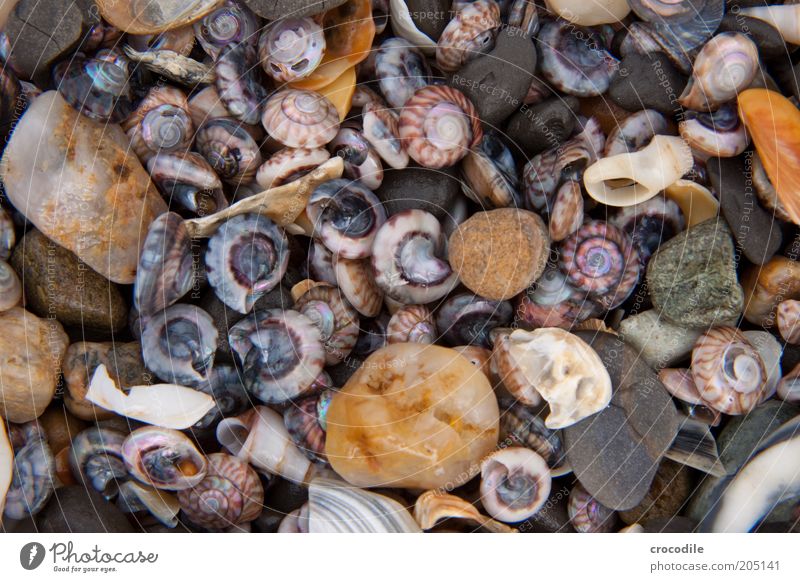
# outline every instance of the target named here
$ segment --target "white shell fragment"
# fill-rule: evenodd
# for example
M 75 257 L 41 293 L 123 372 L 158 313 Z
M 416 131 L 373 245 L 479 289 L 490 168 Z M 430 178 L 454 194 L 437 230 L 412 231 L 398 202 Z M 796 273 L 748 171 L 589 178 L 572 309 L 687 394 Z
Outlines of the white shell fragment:
M 13 473 L 13 460 L 14 456 L 11 444 L 6 433 L 6 424 L 4 419 L 0 417 L 0 525 L 2 521 L 6 496 L 12 481 Z
M 385 496 L 354 487 L 341 481 L 324 478 L 317 478 L 312 481 L 309 488 L 308 515 L 309 533 L 418 533 L 422 531 L 408 511 L 398 502 Z
M 756 349 L 763 360 L 767 377 L 763 395 L 761 401 L 763 402 L 775 395 L 779 383 L 783 374 L 781 366 L 781 360 L 783 349 L 781 345 L 773 334 L 767 331 L 755 330 L 750 330 L 741 332 Z
M 550 405 L 550 413 L 544 424 L 551 429 L 565 428 L 605 408 L 611 400 L 612 388 L 610 376 L 598 354 L 586 343 L 575 335 L 559 328 L 543 328 L 532 331 L 516 330 L 509 336 L 510 345 L 509 350 L 520 371 Z
M 179 522 L 177 516 L 181 508 L 177 496 L 169 491 L 159 490 L 147 485 L 142 484 L 134 480 L 128 480 L 120 484 L 120 497 L 127 499 L 129 504 L 134 501 L 143 506 L 164 525 L 169 528 L 175 528 Z
M 464 499 L 439 490 L 429 490 L 419 496 L 415 503 L 414 510 L 414 517 L 416 521 L 423 530 L 433 529 L 439 522 L 448 519 L 461 519 L 473 522 L 491 533 L 518 533 L 516 529 L 481 514 L 476 507 Z
M 415 47 L 419 49 L 428 56 L 435 54 L 436 44 L 432 39 L 418 29 L 414 23 L 409 10 L 408 6 L 404 0 L 390 0 L 391 24 L 393 30 L 396 35 L 410 41 Z
M 190 388 L 174 384 L 163 384 L 132 386 L 127 394 L 120 389 L 109 375 L 105 365 L 101 364 L 96 369 L 90 382 L 86 396 L 87 400 L 100 407 L 126 417 L 141 421 L 153 425 L 178 430 L 189 428 L 205 416 L 216 404 L 211 396 Z

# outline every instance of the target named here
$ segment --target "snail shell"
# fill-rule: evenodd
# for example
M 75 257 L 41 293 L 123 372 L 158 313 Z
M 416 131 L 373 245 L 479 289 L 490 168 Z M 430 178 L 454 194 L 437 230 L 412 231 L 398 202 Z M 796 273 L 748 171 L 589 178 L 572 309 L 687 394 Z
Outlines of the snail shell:
M 530 406 L 538 406 L 543 402 L 536 388 L 521 371 L 518 362 L 512 357 L 510 336 L 512 332 L 511 328 L 496 328 L 490 332 L 493 343 L 493 347 L 490 365 L 492 376 L 498 378 L 506 390 L 517 401 Z
M 719 157 L 734 157 L 744 152 L 750 142 L 744 126 L 739 119 L 735 103 L 731 102 L 723 105 L 713 113 L 687 111 L 679 125 L 679 132 L 682 138 L 687 142 L 694 152 L 702 156 Z
M 468 153 L 461 163 L 461 170 L 466 183 L 462 185 L 462 189 L 468 197 L 482 206 L 490 209 L 522 205 L 518 191 L 519 183 L 516 166 L 512 153 L 496 132 L 490 130 L 485 132 L 483 138 L 479 144 Z
M 526 328 L 551 327 L 560 327 L 568 330 L 576 324 L 594 316 L 599 315 L 602 310 L 601 306 L 596 302 L 587 298 L 586 293 L 579 290 L 571 285 L 568 278 L 558 269 L 552 266 L 548 266 L 540 278 L 535 282 L 534 286 L 518 297 L 515 317 L 515 321 Z
M 311 288 L 302 295 L 294 304 L 294 309 L 308 318 L 318 329 L 325 348 L 325 365 L 334 365 L 344 360 L 356 344 L 359 332 L 359 319 L 357 313 L 342 296 L 341 291 L 332 286 L 322 284 Z
M 215 85 L 220 98 L 231 116 L 244 123 L 252 125 L 257 124 L 260 118 L 262 105 L 267 95 L 266 90 L 258 77 L 256 50 L 251 42 L 241 42 L 224 46 L 215 61 L 214 68 L 216 75 Z
M 649 259 L 662 243 L 670 239 L 685 229 L 684 217 L 677 203 L 662 196 L 657 196 L 641 204 L 621 208 L 609 221 L 613 225 L 629 236 L 638 253 L 642 265 L 646 264 Z
M 430 168 L 440 168 L 453 165 L 466 156 L 470 149 L 474 147 L 481 141 L 483 134 L 480 119 L 473 105 L 463 93 L 448 86 L 439 85 L 426 87 L 415 92 L 402 109 L 399 120 L 399 135 L 404 142 L 409 156 L 420 165 Z
M 309 397 L 290 404 L 284 411 L 283 418 L 286 429 L 297 447 L 310 460 L 316 463 L 323 464 L 328 463 L 325 451 L 326 433 L 323 419 L 330 401 L 330 394 L 323 393 Z
M 508 301 L 489 300 L 471 293 L 459 293 L 449 297 L 438 308 L 436 318 L 436 324 L 441 335 L 441 339 L 449 345 L 457 346 L 462 345 L 473 345 L 489 348 L 493 345 L 489 334 L 495 327 L 503 327 L 510 324 L 513 316 L 513 308 Z
M 398 343 L 407 342 L 429 344 L 435 343 L 437 336 L 435 324 L 430 310 L 422 305 L 406 305 L 397 310 L 391 317 L 387 326 L 388 343 Z
M 54 458 L 45 434 L 36 421 L 11 427 L 11 441 L 14 446 L 14 461 L 13 478 L 5 497 L 4 517 L 14 520 L 24 519 L 41 511 L 49 500 L 55 488 L 56 467 Z
M 198 485 L 204 479 L 207 469 L 207 459 L 200 453 L 190 439 L 179 431 L 153 426 L 135 429 L 125 438 L 121 448 L 121 455 L 130 474 L 140 481 L 151 485 L 158 489 L 177 490 L 189 489 Z
M 259 146 L 247 130 L 239 123 L 233 120 L 225 118 L 208 120 L 197 129 L 195 145 L 198 151 L 208 162 L 215 171 L 223 180 L 234 184 L 251 181 L 256 175 L 257 169 L 261 165 L 262 159 Z
M 363 135 L 383 160 L 395 169 L 402 169 L 408 165 L 409 157 L 399 136 L 398 122 L 393 112 L 388 109 L 369 103 L 362 110 Z
M 327 145 L 331 154 L 342 158 L 344 162 L 344 175 L 348 178 L 361 181 L 363 185 L 372 190 L 379 188 L 383 179 L 383 169 L 380 157 L 374 150 L 361 131 L 353 127 L 342 127 L 332 141 Z
M 794 300 L 785 300 L 778 304 L 776 311 L 777 325 L 781 335 L 789 344 L 796 344 L 800 343 L 800 301 Z
M 415 91 L 428 85 L 431 77 L 431 71 L 423 54 L 411 43 L 404 39 L 393 37 L 383 41 L 375 56 L 375 71 L 380 89 L 389 105 L 393 108 L 400 109 Z
M 284 89 L 274 94 L 266 103 L 262 117 L 262 125 L 272 137 L 285 146 L 294 147 L 314 148 L 323 146 L 334 139 L 339 129 L 339 115 L 333 103 L 321 94 L 311 91 L 292 89 Z
M 580 228 L 584 218 L 584 204 L 580 182 L 573 180 L 567 180 L 557 189 L 550 213 L 548 227 L 551 240 L 558 242 L 563 240 Z
M 501 400 L 500 437 L 501 442 L 509 443 L 531 449 L 540 455 L 545 461 L 550 469 L 553 476 L 557 476 L 563 473 L 566 465 L 566 451 L 558 431 L 547 428 L 543 420 L 528 407 L 512 401 Z
M 578 482 L 570 493 L 567 509 L 570 521 L 577 532 L 582 533 L 607 533 L 615 530 L 616 512 L 602 505 L 585 490 Z
M 322 28 L 310 17 L 303 18 L 286 18 L 272 22 L 264 31 L 259 40 L 259 55 L 262 66 L 267 74 L 280 83 L 288 83 L 308 76 L 319 66 L 325 53 L 326 41 Z
M 692 377 L 702 398 L 718 411 L 729 415 L 739 415 L 748 413 L 760 402 L 766 385 L 767 377 L 764 363 L 758 351 L 737 328 L 725 326 L 718 326 L 709 330 L 699 337 L 692 352 L 691 369 Z
M 114 430 L 93 426 L 77 434 L 71 444 L 69 455 L 69 465 L 73 476 L 78 482 L 91 487 L 102 494 L 107 500 L 115 497 L 119 490 L 119 482 L 129 478 L 129 474 L 122 457 L 122 445 L 126 436 L 122 433 Z
M 667 134 L 668 122 L 665 116 L 655 110 L 645 109 L 630 115 L 618 123 L 608 136 L 602 158 L 637 151 L 649 143 L 655 135 Z
M 374 276 L 371 264 L 369 259 L 347 259 L 339 257 L 334 257 L 334 268 L 337 284 L 348 301 L 358 312 L 367 317 L 376 317 L 382 309 L 384 298 L 384 292 L 378 285 Z
M 259 27 L 259 18 L 242 2 L 227 0 L 224 4 L 194 23 L 193 27 L 197 40 L 208 55 L 216 59 L 224 47 L 241 42 L 255 44 Z
M 517 522 L 522 521 L 536 514 L 542 507 L 549 497 L 551 486 L 550 470 L 542 457 L 532 450 L 520 447 L 509 447 L 492 453 L 481 462 L 481 501 L 488 514 L 502 522 Z
M 189 211 L 200 216 L 211 214 L 228 207 L 228 202 L 224 195 L 222 183 L 214 170 L 202 156 L 195 152 L 173 153 L 160 153 L 150 158 L 147 163 L 148 171 L 163 197 L 168 201 L 174 200 Z
M 165 85 L 154 87 L 140 103 L 134 112 L 121 124 L 131 141 L 132 148 L 142 162 L 146 162 L 152 156 L 161 151 L 167 152 L 188 150 L 191 144 L 194 132 L 194 126 L 189 113 L 189 102 L 182 90 Z
M 493 48 L 495 36 L 501 24 L 500 17 L 500 6 L 493 0 L 477 0 L 468 4 L 458 11 L 445 28 L 438 41 L 436 52 L 436 63 L 443 71 L 450 72 L 456 71 L 471 60 Z
M 86 58 L 79 54 L 75 58 L 64 60 L 53 69 L 54 83 L 59 93 L 72 108 L 97 121 L 113 123 L 119 123 L 130 115 L 133 109 L 133 94 L 129 81 L 128 63 L 122 56 L 117 59 Z

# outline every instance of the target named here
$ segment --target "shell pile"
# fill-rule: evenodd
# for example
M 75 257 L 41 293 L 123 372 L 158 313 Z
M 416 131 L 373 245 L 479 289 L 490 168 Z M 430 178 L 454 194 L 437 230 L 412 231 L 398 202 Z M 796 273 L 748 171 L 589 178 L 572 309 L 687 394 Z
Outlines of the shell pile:
M 793 5 L 742 8 L 724 0 L 546 0 L 440 1 L 442 21 L 428 22 L 418 2 L 363 0 L 297 3 L 298 12 L 273 20 L 262 18 L 264 3 L 247 0 L 168 1 L 98 0 L 94 19 L 78 45 L 32 73 L 23 31 L 0 32 L 1 202 L 0 211 L 0 523 L 5 530 L 61 511 L 59 494 L 78 486 L 142 530 L 327 532 L 518 531 L 659 531 L 667 514 L 686 531 L 797 531 L 800 415 L 800 113 L 795 75 L 798 12 Z M 766 433 L 739 458 L 716 447 L 771 407 L 781 410 Z M 664 510 L 663 473 L 676 464 L 698 488 Z M 606 447 L 630 446 L 620 467 Z M 52 247 L 37 255 L 36 236 Z M 676 269 L 665 290 L 664 269 Z

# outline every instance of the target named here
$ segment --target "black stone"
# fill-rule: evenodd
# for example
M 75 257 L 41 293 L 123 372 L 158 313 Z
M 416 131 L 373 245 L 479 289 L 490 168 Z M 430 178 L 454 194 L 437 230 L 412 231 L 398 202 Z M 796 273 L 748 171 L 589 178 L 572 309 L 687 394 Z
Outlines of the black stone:
M 407 0 L 406 3 L 412 20 L 417 28 L 433 40 L 437 41 L 452 17 L 451 10 L 452 0 Z
M 658 518 L 650 520 L 643 524 L 644 532 L 647 533 L 691 533 L 696 531 L 698 527 L 698 523 L 694 520 L 683 516 L 675 516 L 668 518 Z
M 451 85 L 465 94 L 475 106 L 483 122 L 490 128 L 497 129 L 504 120 L 516 110 L 520 108 L 533 80 L 537 61 L 536 49 L 530 38 L 520 29 L 512 27 L 506 27 L 498 34 L 493 50 L 472 60 L 452 76 Z
M 782 243 L 782 235 L 779 223 L 759 203 L 752 179 L 752 156 L 756 154 L 751 153 L 733 158 L 712 158 L 707 161 L 706 166 L 711 183 L 719 196 L 722 214 L 727 222 L 739 249 L 750 262 L 760 265 L 765 264 L 778 250 Z
M 574 130 L 579 108 L 579 102 L 573 95 L 562 97 L 554 97 L 531 107 L 524 106 L 509 119 L 506 128 L 506 137 L 513 151 L 521 151 L 529 158 L 543 151 L 557 147 L 567 140 Z
M 615 335 L 601 332 L 577 332 L 578 336 L 592 346 L 601 358 L 611 378 L 613 389 L 612 400 L 607 408 L 563 430 L 567 458 L 577 477 L 586 490 L 602 504 L 612 509 L 627 510 L 636 507 L 648 492 L 662 457 L 673 441 L 678 429 L 678 414 L 669 394 L 652 369 L 638 356 L 638 352 Z
M 776 58 L 787 55 L 786 45 L 777 29 L 767 22 L 759 19 L 741 14 L 728 13 L 724 17 L 718 29 L 717 34 L 724 32 L 736 32 L 747 35 L 757 45 L 760 56 L 765 59 Z
M 343 4 L 348 0 L 243 0 L 244 4 L 261 17 L 271 20 L 292 17 L 297 18 L 321 13 Z
M 265 493 L 264 507 L 279 513 L 287 514 L 303 505 L 308 499 L 308 489 L 301 485 L 289 481 L 279 477 L 275 477 L 272 484 Z
M 677 100 L 686 86 L 688 79 L 676 69 L 665 54 L 659 51 L 647 54 L 631 53 L 620 62 L 619 68 L 611 82 L 608 94 L 612 101 L 624 109 L 634 112 L 644 109 L 654 109 L 670 117 L 674 116 L 681 108 Z
M 460 194 L 461 182 L 455 171 L 451 168 L 439 169 L 429 169 L 414 166 L 399 170 L 386 168 L 382 185 L 375 193 L 383 203 L 387 213 L 391 215 L 410 209 L 420 209 L 432 213 L 440 220 L 444 220 L 454 209 L 454 204 Z
M 78 486 L 69 486 L 57 489 L 52 498 L 45 507 L 36 517 L 38 528 L 41 533 L 132 533 L 136 530 L 121 511 L 114 505 L 108 502 L 97 492 Z

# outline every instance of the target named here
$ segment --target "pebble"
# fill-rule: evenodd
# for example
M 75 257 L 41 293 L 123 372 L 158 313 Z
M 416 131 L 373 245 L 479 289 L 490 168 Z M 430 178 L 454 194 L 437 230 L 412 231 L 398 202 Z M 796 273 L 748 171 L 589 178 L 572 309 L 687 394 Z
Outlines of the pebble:
M 664 53 L 655 52 L 644 55 L 634 52 L 624 57 L 620 63 L 618 71 L 612 80 L 608 93 L 610 99 L 625 109 L 633 112 L 645 109 L 653 109 L 672 117 L 681 110 L 677 100 L 689 80 L 675 68 Z
M 418 209 L 427 211 L 434 215 L 442 222 L 447 218 L 460 194 L 462 182 L 453 168 L 437 170 L 418 167 L 409 167 L 399 171 L 387 167 L 385 170 L 383 184 L 374 192 L 383 203 L 388 215 L 392 215 L 410 209 Z M 413 184 L 413 188 L 408 187 Z
M 10 261 L 25 286 L 26 306 L 30 311 L 42 317 L 53 316 L 63 325 L 80 327 L 107 335 L 123 329 L 128 322 L 128 307 L 118 286 L 91 269 L 73 253 L 53 242 L 36 229 L 30 229 L 16 246 Z
M 42 319 L 20 307 L 15 307 L 0 314 L 0 416 L 12 422 L 21 423 L 35 419 L 43 413 L 54 397 L 60 366 L 68 344 L 68 337 L 60 323 L 51 319 Z
M 533 79 L 537 61 L 537 53 L 532 40 L 519 29 L 508 27 L 501 30 L 496 39 L 493 50 L 472 60 L 453 75 L 451 85 L 464 93 L 474 104 L 483 122 L 491 128 L 498 128 L 505 119 L 521 106 Z
M 121 511 L 114 505 L 108 502 L 99 494 L 90 488 L 85 488 L 81 486 L 67 486 L 59 489 L 42 511 L 36 517 L 39 533 L 132 533 L 136 530 Z
M 510 299 L 524 290 L 543 273 L 548 258 L 550 242 L 546 227 L 542 219 L 535 213 L 513 208 L 503 208 L 476 213 L 459 226 L 449 239 L 449 262 L 465 286 L 478 295 L 491 300 L 503 300 Z
M 737 32 L 749 36 L 758 47 L 760 58 L 767 59 L 777 58 L 786 55 L 786 46 L 778 30 L 766 21 L 739 13 L 728 12 L 723 18 L 715 34 L 726 32 Z M 763 6 L 763 3 L 757 3 L 753 5 Z
M 763 265 L 777 252 L 782 243 L 782 235 L 780 225 L 773 217 L 772 213 L 764 209 L 759 203 L 752 184 L 752 152 L 748 160 L 744 155 L 733 158 L 711 158 L 705 163 L 711 183 L 719 195 L 721 211 L 731 230 L 737 245 L 747 259 L 754 264 Z
M 688 356 L 691 352 L 696 341 L 701 335 L 700 331 L 674 325 L 661 316 L 658 311 L 651 309 L 638 314 L 632 315 L 622 320 L 619 325 L 619 331 L 624 341 L 639 351 L 646 363 L 656 370 L 673 366 Z
M 96 368 L 101 364 L 105 365 L 110 375 L 121 388 L 154 383 L 154 379 L 145 367 L 141 353 L 141 345 L 137 342 L 124 343 L 118 342 L 81 342 L 70 344 L 65 354 L 62 369 L 67 390 L 64 395 L 64 401 L 67 408 L 72 414 L 79 418 L 92 421 L 113 418 L 115 414 L 96 406 L 85 399 L 89 384 Z
M 88 427 L 87 423 L 74 416 L 68 411 L 64 407 L 60 402 L 55 402 L 38 418 L 38 422 L 44 430 L 53 453 L 56 454 L 66 447 L 70 446 L 72 439 L 83 430 Z
M 723 220 L 713 218 L 682 232 L 661 246 L 648 263 L 646 278 L 653 305 L 666 318 L 677 325 L 693 328 L 705 328 L 737 318 L 743 312 L 744 292 L 738 282 L 733 241 L 730 230 Z
M 2 178 L 8 198 L 44 235 L 74 253 L 90 267 L 111 281 L 128 285 L 134 282 L 141 247 L 151 221 L 168 208 L 136 156 L 131 154 L 129 138 L 118 125 L 97 123 L 75 111 L 53 90 L 36 97 L 21 119 L 5 151 Z
M 554 97 L 530 107 L 524 106 L 508 120 L 506 128 L 506 139 L 515 148 L 520 148 L 526 156 L 531 157 L 543 151 L 557 147 L 570 137 L 575 127 L 577 112 L 579 108 L 579 101 L 574 96 Z
M 343 4 L 348 0 L 243 0 L 244 4 L 261 17 L 271 20 L 291 17 L 296 18 L 319 14 Z
M 567 458 L 582 486 L 602 504 L 611 509 L 630 510 L 637 506 L 647 495 L 663 454 L 673 442 L 678 430 L 678 414 L 669 394 L 659 380 L 653 370 L 638 357 L 638 352 L 614 335 L 602 332 L 576 332 L 595 349 L 609 372 L 614 390 L 611 402 L 607 408 L 563 430 Z
M 686 466 L 667 459 L 663 459 L 656 473 L 648 493 L 639 504 L 631 510 L 623 511 L 619 513 L 621 519 L 628 524 L 648 522 L 655 519 L 668 519 L 679 513 L 692 491 L 692 480 L 690 471 Z
M 408 7 L 409 13 L 416 27 L 434 41 L 438 40 L 451 18 L 451 0 L 407 0 L 406 3 Z

